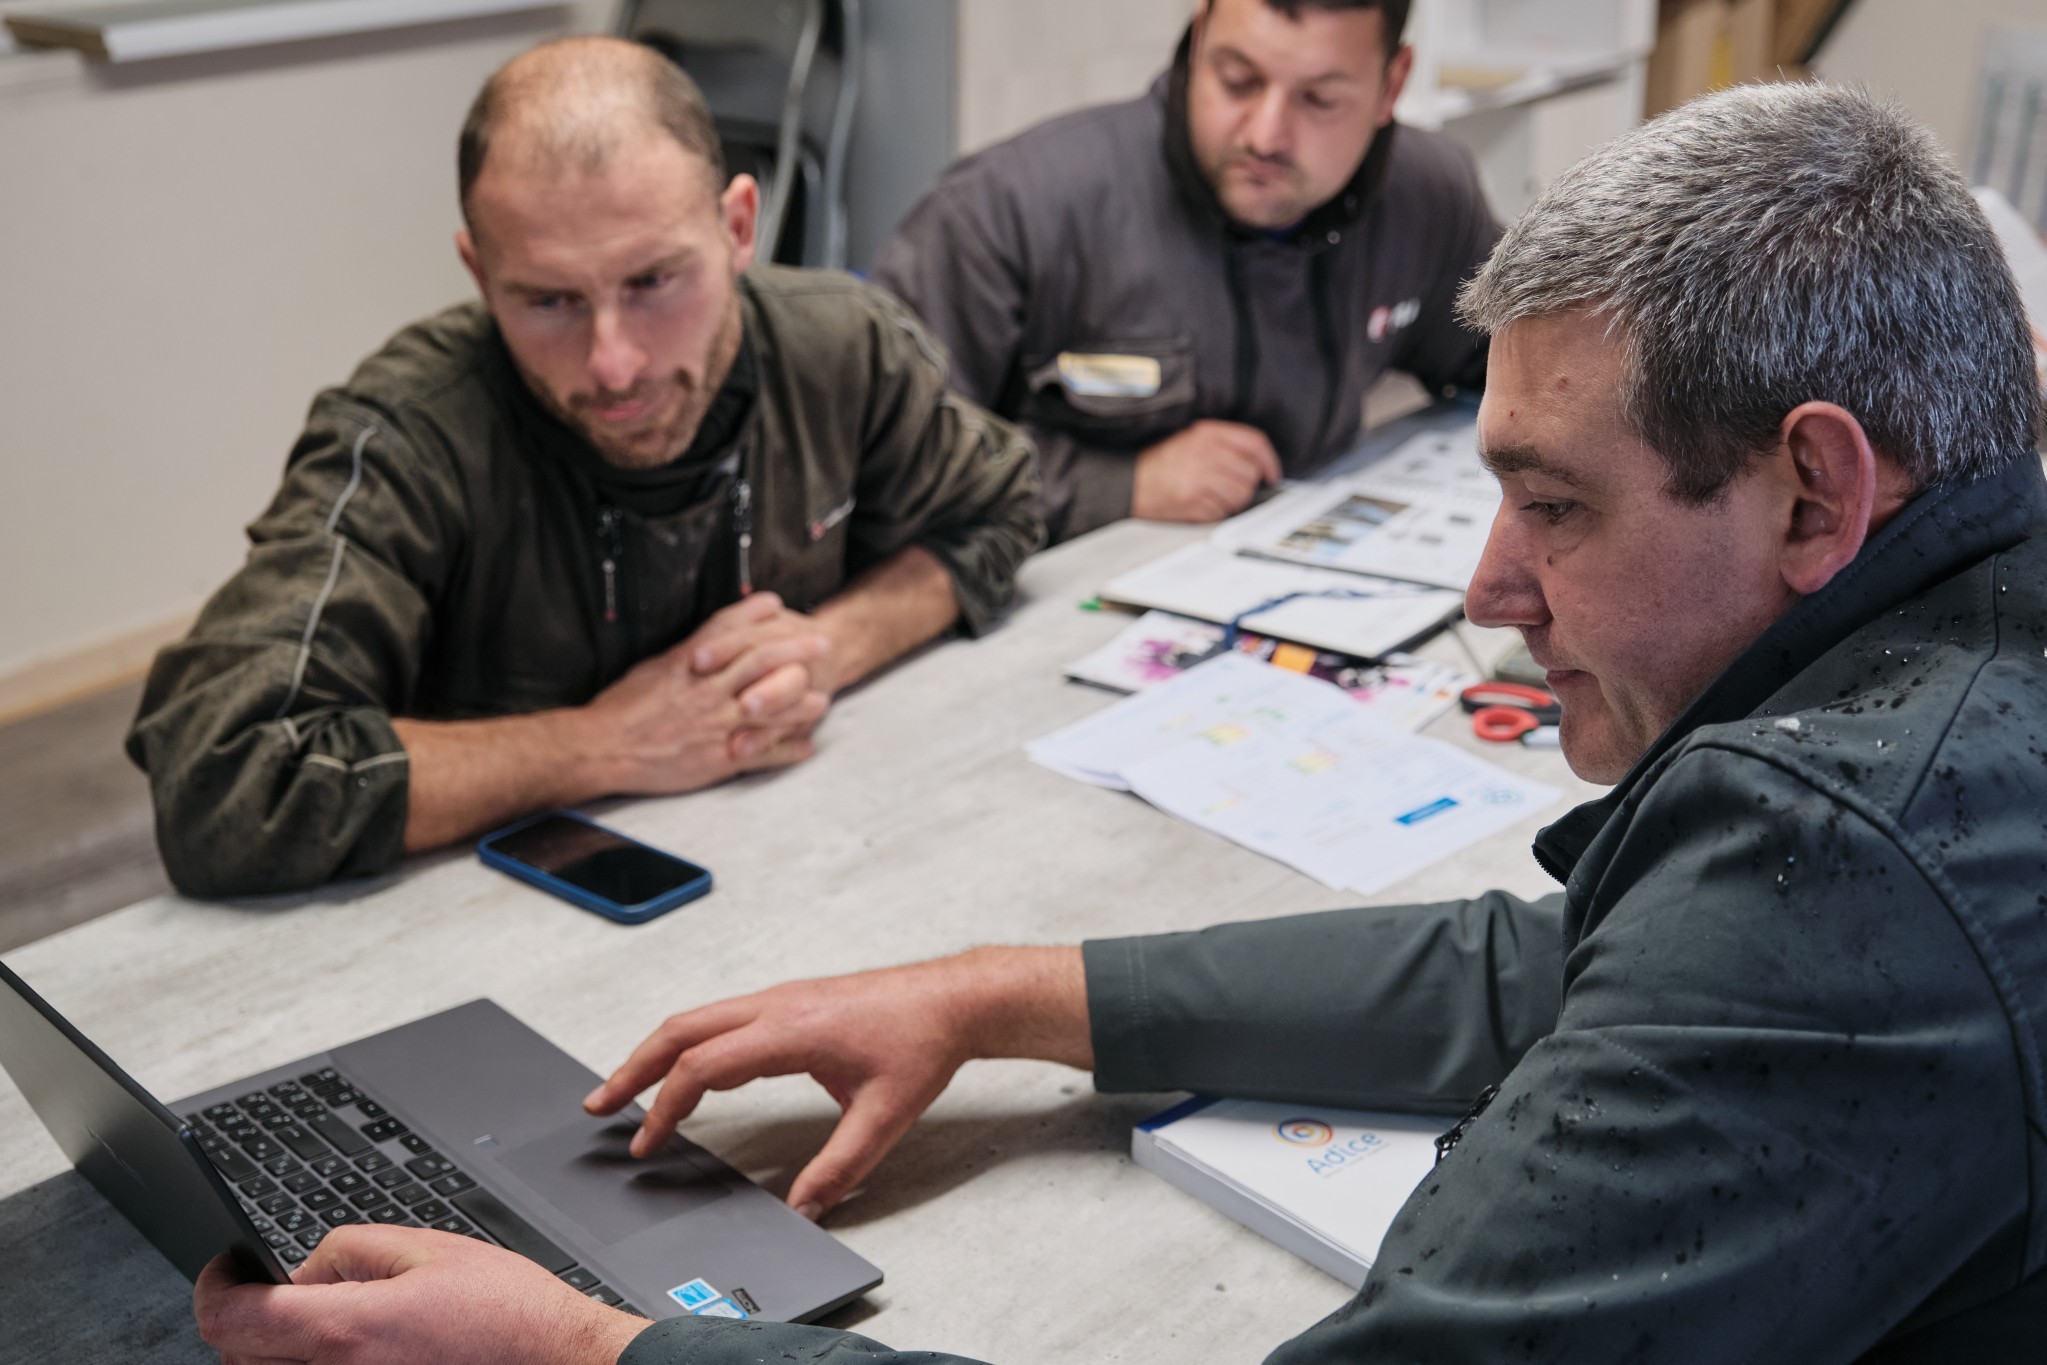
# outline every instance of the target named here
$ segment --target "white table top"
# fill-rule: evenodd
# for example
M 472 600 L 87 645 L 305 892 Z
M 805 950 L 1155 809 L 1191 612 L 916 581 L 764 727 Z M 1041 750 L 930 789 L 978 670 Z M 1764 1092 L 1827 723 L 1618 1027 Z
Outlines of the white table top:
M 611 825 L 711 866 L 719 880 L 712 896 L 641 928 L 619 927 L 485 869 L 466 851 L 413 860 L 392 877 L 264 904 L 152 899 L 14 952 L 8 964 L 157 1095 L 168 1100 L 487 994 L 598 1072 L 608 1071 L 665 1013 L 784 980 L 914 960 L 988 942 L 1055 943 L 1294 913 L 1360 902 L 1124 796 L 1094 789 L 1030 764 L 1022 745 L 1110 702 L 1110 694 L 1062 680 L 1059 667 L 1110 639 L 1130 618 L 1076 608 L 1109 576 L 1199 535 L 1191 529 L 1126 522 L 1039 556 L 1024 568 L 1020 608 L 988 639 L 935 646 L 838 702 L 808 765 L 685 797 L 611 803 L 597 811 Z M 1047 1064 L 973 1063 L 868 1184 L 826 1224 L 887 1274 L 883 1286 L 831 1320 L 898 1346 L 940 1348 L 995 1361 L 1253 1361 L 1345 1300 L 1345 1287 L 1132 1165 L 1129 1128 L 1172 1096 L 1096 1097 L 1085 1075 Z M 185 1283 L 69 1167 L 3 1074 L 0 1081 L 0 1359 L 212 1361 L 190 1326 Z M 800 1076 L 709 1097 L 688 1133 L 778 1193 L 828 1132 L 836 1107 Z M 1454 711 L 1429 730 L 1566 790 L 1564 803 L 1371 899 L 1387 903 L 1438 900 L 1498 887 L 1533 896 L 1555 889 L 1527 851 L 1536 828 L 1599 790 L 1575 781 L 1557 753 L 1478 744 Z

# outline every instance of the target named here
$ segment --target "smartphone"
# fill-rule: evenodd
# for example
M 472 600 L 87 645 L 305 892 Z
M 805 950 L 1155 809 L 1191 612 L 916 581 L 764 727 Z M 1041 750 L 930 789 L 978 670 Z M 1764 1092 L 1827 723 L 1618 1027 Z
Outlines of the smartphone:
M 610 919 L 627 924 L 641 924 L 711 891 L 713 877 L 707 869 L 612 831 L 573 811 L 557 810 L 534 816 L 484 837 L 477 845 L 479 857 L 488 865 Z

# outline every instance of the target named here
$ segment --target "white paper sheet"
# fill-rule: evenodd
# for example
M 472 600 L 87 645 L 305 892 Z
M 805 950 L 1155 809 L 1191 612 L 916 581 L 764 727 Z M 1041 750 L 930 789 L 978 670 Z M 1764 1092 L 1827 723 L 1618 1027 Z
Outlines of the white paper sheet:
M 1244 619 L 1244 629 L 1364 659 L 1374 659 L 1424 636 L 1454 616 L 1461 606 L 1461 594 L 1413 584 L 1244 556 L 1210 542 L 1198 542 L 1116 578 L 1101 591 L 1106 600 L 1222 623 L 1287 594 L 1335 591 L 1372 594 L 1365 597 L 1300 597 Z
M 1560 793 L 1484 762 L 1442 741 L 1418 739 L 1374 718 L 1338 687 L 1232 654 L 1220 656 L 1027 747 L 1034 761 L 1094 785 L 1134 792 L 1161 809 L 1288 865 L 1332 887 L 1372 893 L 1553 803 Z
M 1356 474 L 1324 484 L 1304 485 L 1219 526 L 1210 539 L 1218 547 L 1310 566 L 1409 581 L 1462 591 L 1476 570 L 1499 500 L 1498 483 L 1478 460 L 1475 427 L 1421 433 Z
M 1233 654 L 1218 657 L 1026 746 L 1032 760 L 1077 779 L 1115 790 L 1131 790 L 1122 771 L 1146 758 L 1166 751 L 1220 727 L 1270 728 L 1284 723 L 1288 714 L 1330 710 L 1332 696 L 1343 708 L 1355 708 L 1342 691 L 1324 682 Z

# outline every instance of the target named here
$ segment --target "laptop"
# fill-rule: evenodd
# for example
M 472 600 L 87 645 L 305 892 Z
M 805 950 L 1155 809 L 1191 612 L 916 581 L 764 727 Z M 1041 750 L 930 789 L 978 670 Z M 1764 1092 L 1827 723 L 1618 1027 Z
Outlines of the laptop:
M 878 1269 L 700 1147 L 677 1135 L 654 1159 L 634 1160 L 626 1148 L 641 1111 L 603 1120 L 583 1114 L 579 1101 L 600 1079 L 493 1002 L 478 1000 L 164 1106 L 0 962 L 0 1062 L 75 1167 L 188 1279 L 219 1253 L 231 1253 L 246 1279 L 282 1282 L 332 1228 L 358 1222 L 428 1227 L 492 1242 L 528 1257 L 593 1298 L 651 1318 L 700 1315 L 804 1322 L 828 1312 L 881 1283 Z

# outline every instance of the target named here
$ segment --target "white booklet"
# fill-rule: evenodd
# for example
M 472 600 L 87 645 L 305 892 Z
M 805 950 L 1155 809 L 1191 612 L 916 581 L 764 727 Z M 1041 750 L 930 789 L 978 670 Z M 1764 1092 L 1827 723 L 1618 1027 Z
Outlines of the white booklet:
M 1452 1125 L 1449 1119 L 1240 1100 L 1194 1099 L 1154 1116 L 1133 1130 L 1132 1155 L 1137 1164 L 1356 1289 L 1361 1286 L 1399 1209 L 1436 1163 L 1434 1139 Z
M 1358 473 L 1326 482 L 1299 486 L 1219 526 L 1210 539 L 1217 547 L 1323 569 L 1409 581 L 1463 592 L 1478 566 L 1500 498 L 1498 482 L 1478 459 L 1475 426 L 1419 433 Z
M 1219 656 L 1026 746 L 1033 761 L 1093 785 L 1131 791 L 1163 810 L 1338 888 L 1371 894 L 1555 802 L 1559 791 L 1504 770 L 1444 741 L 1417 738 L 1376 718 L 1340 687 L 1232 653 Z
M 1461 611 L 1462 593 L 1338 571 L 1248 557 L 1203 540 L 1115 578 L 1100 593 L 1107 600 L 1222 624 L 1242 616 L 1241 628 L 1362 659 L 1377 659 L 1429 636 Z M 1261 612 L 1254 609 L 1282 598 L 1291 599 Z

